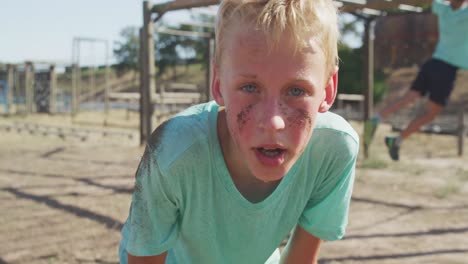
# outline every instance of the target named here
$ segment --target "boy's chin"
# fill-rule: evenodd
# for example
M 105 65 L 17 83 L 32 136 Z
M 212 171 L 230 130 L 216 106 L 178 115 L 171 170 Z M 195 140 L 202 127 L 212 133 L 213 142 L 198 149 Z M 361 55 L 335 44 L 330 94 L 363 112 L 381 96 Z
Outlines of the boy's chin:
M 285 175 L 281 175 L 283 176 L 275 177 L 256 177 L 258 180 L 266 184 L 270 183 L 274 183 L 280 181 L 284 178 Z
M 282 168 L 277 167 L 275 168 L 269 168 L 257 170 L 254 174 L 255 178 L 265 183 L 273 183 L 279 181 L 285 177 L 288 172 L 290 168 L 286 168 L 282 167 Z

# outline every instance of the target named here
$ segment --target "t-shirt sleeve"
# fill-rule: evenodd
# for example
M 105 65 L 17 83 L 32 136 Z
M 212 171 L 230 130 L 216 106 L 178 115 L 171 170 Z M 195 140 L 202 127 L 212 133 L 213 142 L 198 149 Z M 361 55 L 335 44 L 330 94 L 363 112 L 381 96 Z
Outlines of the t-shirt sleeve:
M 126 224 L 128 229 L 128 234 L 126 248 L 127 252 L 136 256 L 147 256 L 158 255 L 170 249 L 177 239 L 179 230 L 178 221 L 179 212 L 177 199 L 176 199 L 170 184 L 165 176 L 161 171 L 156 160 L 154 151 L 148 145 L 136 172 L 135 189 L 133 194 L 129 217 Z
M 341 239 L 344 235 L 348 220 L 348 212 L 352 193 L 355 174 L 355 168 L 357 157 L 359 143 L 351 139 L 340 149 L 335 149 L 326 163 L 322 166 L 326 167 L 320 171 L 325 174 L 322 180 L 314 190 L 299 220 L 299 225 L 305 230 L 311 234 L 323 240 L 331 241 Z

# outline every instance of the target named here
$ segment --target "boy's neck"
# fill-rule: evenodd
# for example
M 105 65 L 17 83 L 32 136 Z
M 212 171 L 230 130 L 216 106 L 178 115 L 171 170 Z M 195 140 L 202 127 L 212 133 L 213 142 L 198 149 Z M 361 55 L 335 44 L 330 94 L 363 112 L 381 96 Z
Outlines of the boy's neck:
M 274 191 L 281 181 L 271 182 L 263 182 L 254 177 L 245 165 L 245 163 L 242 158 L 236 155 L 236 147 L 228 131 L 226 121 L 226 113 L 224 108 L 220 108 L 218 115 L 217 124 L 218 139 L 223 153 L 224 160 L 230 176 L 236 187 L 243 197 L 252 203 L 257 203 L 262 201 L 268 197 Z

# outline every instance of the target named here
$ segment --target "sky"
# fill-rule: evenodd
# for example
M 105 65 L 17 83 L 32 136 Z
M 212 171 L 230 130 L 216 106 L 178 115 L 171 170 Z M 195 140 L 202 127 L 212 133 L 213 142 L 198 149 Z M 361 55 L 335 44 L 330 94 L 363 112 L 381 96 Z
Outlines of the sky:
M 27 60 L 32 61 L 52 62 L 58 64 L 70 64 L 72 60 L 72 44 L 74 38 L 93 38 L 107 41 L 109 46 L 109 54 L 111 62 L 115 61 L 112 56 L 112 49 L 115 42 L 121 40 L 120 35 L 121 30 L 128 26 L 141 27 L 142 23 L 142 0 L 2 0 L 0 7 L 0 63 L 22 63 Z M 85 65 L 100 65 L 105 64 L 105 42 L 80 42 L 80 64 Z M 164 15 L 163 19 L 166 23 L 173 24 L 182 21 L 190 21 L 190 13 L 186 11 L 174 11 Z M 152 3 L 161 3 L 167 0 L 153 0 Z M 213 13 L 213 7 L 207 11 Z M 202 12 L 199 8 L 193 12 Z
M 143 2 L 139 0 L 3 0 L 0 6 L 0 63 L 22 63 L 27 60 L 51 62 L 67 64 L 72 61 L 72 45 L 74 37 L 99 39 L 109 41 L 109 55 L 112 55 L 113 42 L 120 40 L 120 31 L 128 26 L 142 27 L 142 8 Z M 105 60 L 105 42 L 81 42 L 80 49 L 80 63 L 85 64 L 103 64 Z M 164 20 L 169 23 L 174 23 L 181 20 L 190 20 L 190 16 L 186 12 L 170 12 L 164 16 Z M 152 0 L 153 3 L 160 3 L 165 1 Z

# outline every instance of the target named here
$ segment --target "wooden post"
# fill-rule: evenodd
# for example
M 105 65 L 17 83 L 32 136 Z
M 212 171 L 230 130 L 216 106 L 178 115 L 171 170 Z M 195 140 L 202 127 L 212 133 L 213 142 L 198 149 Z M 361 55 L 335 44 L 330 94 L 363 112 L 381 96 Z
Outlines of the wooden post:
M 463 107 L 461 107 L 459 108 L 458 117 L 458 125 L 459 123 L 458 130 L 458 156 L 463 156 L 464 150 L 464 142 L 465 134 L 464 115 L 464 111 Z
M 144 59 L 145 54 L 144 53 L 143 32 L 144 28 L 140 28 L 139 33 L 140 46 L 139 53 L 139 58 L 140 72 L 139 76 L 140 80 L 140 87 L 139 108 L 140 130 L 140 145 L 144 145 L 146 142 L 146 129 L 145 114 L 143 108 L 144 103 L 144 99 L 142 95 L 144 94 L 144 90 L 145 84 L 144 85 L 145 80 L 144 78 L 145 74 Z
M 339 109 L 343 109 L 343 101 L 338 95 L 337 97 L 337 108 Z
M 106 54 L 105 59 L 106 63 L 105 76 L 105 91 L 104 95 L 105 105 L 105 112 L 106 116 L 108 114 L 110 105 L 109 104 L 110 83 L 110 76 L 109 57 L 109 45 L 107 41 L 105 42 L 106 48 Z
M 375 21 L 372 19 L 366 19 L 365 24 L 365 28 L 364 43 L 365 47 L 364 62 L 365 67 L 364 86 L 365 87 L 364 94 L 365 101 L 364 102 L 364 112 L 363 121 L 368 120 L 371 116 L 373 112 L 373 100 L 374 68 L 374 33 Z M 364 144 L 364 157 L 368 158 L 369 154 L 368 152 L 369 148 L 368 144 Z
M 88 81 L 89 79 L 88 90 L 90 91 L 83 93 L 91 95 L 87 98 L 90 100 L 95 99 L 96 95 L 96 69 L 95 65 L 92 65 L 88 66 Z M 84 100 L 86 100 L 85 98 Z
M 78 77 L 78 69 L 77 71 L 78 66 L 77 64 L 73 64 L 72 67 L 72 107 L 71 105 L 72 116 L 75 116 L 77 112 L 77 95 Z
M 31 114 L 33 111 L 33 107 L 34 87 L 34 72 L 32 62 L 26 62 L 25 65 L 25 96 L 26 110 L 26 114 Z
M 156 80 L 155 57 L 155 52 L 154 47 L 155 49 L 154 36 L 154 24 L 151 18 L 152 3 L 147 8 L 147 18 L 148 24 L 144 24 L 147 26 L 147 38 L 145 42 L 146 47 L 148 52 L 147 54 L 148 62 L 147 60 L 148 69 L 147 73 L 148 83 L 147 97 L 148 113 L 148 120 L 147 131 L 148 139 L 151 134 L 155 128 L 153 112 L 154 111 L 153 100 L 153 95 L 156 94 Z
M 151 18 L 152 10 L 152 3 L 145 1 L 143 3 L 143 25 L 142 44 L 143 48 L 142 57 L 143 88 L 141 92 L 142 102 L 141 109 L 142 107 L 143 122 L 145 122 L 145 130 L 143 134 L 143 139 L 139 142 L 146 142 L 149 138 L 154 128 L 153 119 L 153 111 L 152 96 L 155 92 L 155 67 L 154 42 L 153 35 L 154 29 L 153 22 Z
M 207 48 L 206 53 L 207 51 L 206 58 L 206 80 L 205 97 L 205 101 L 210 101 L 213 99 L 211 91 L 211 84 L 213 71 L 213 67 L 214 47 L 214 37 L 213 39 L 212 37 L 207 39 Z
M 77 84 L 76 89 L 76 114 L 80 111 L 81 95 L 82 91 L 81 80 L 82 82 L 81 68 L 79 63 L 77 63 L 76 66 L 76 76 L 77 76 L 76 80 Z
M 49 113 L 54 114 L 56 111 L 56 102 L 57 84 L 57 76 L 55 70 L 55 65 L 51 65 L 49 69 Z
M 11 64 L 8 65 L 7 66 L 7 82 L 8 88 L 6 101 L 7 103 L 7 114 L 11 114 L 13 111 L 13 91 L 15 87 L 14 78 L 14 77 L 15 66 Z
M 16 98 L 15 111 L 16 114 L 22 110 L 19 110 L 19 102 L 18 102 L 20 97 L 24 96 L 24 94 L 22 92 L 23 87 L 22 86 L 20 73 L 18 69 L 18 68 L 15 69 L 16 73 L 15 75 L 14 73 L 14 83 L 15 85 L 13 91 L 13 97 Z
M 204 95 L 202 95 L 202 100 L 207 101 L 209 101 L 209 94 L 211 79 L 210 80 L 211 76 L 210 69 L 211 71 L 210 64 L 211 64 L 210 59 L 210 39 L 206 39 L 205 44 L 206 42 L 206 46 L 205 53 L 206 51 L 205 58 L 205 66 L 206 70 L 205 75 L 205 88 Z
M 165 12 L 173 10 L 188 9 L 186 8 L 202 7 L 206 6 L 219 4 L 220 0 L 177 0 L 171 2 L 159 5 L 155 5 L 153 9 L 153 12 L 157 12 L 161 7 L 161 5 L 164 12 Z

